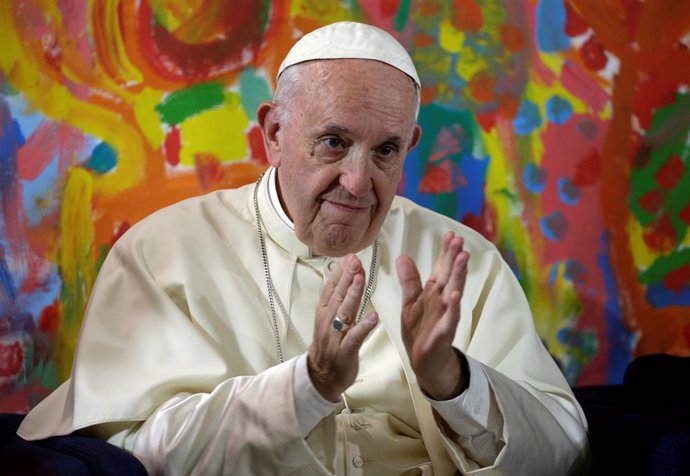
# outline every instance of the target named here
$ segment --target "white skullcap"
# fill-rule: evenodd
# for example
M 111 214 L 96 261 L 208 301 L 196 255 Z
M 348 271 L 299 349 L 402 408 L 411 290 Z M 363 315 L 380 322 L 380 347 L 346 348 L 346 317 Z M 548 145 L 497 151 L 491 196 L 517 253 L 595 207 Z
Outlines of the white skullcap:
M 317 29 L 303 36 L 291 49 L 279 67 L 278 76 L 288 67 L 305 61 L 325 59 L 366 59 L 379 61 L 395 67 L 412 78 L 419 88 L 421 85 L 415 67 L 409 55 L 399 42 L 386 32 L 376 27 L 356 22 L 338 22 Z

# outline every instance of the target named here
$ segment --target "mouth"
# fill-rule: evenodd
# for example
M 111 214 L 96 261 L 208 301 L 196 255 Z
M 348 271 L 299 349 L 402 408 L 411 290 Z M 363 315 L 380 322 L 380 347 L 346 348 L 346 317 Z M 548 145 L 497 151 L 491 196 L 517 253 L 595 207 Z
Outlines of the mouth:
M 372 207 L 370 205 L 364 206 L 357 204 L 346 203 L 329 200 L 324 200 L 323 203 L 328 205 L 343 213 L 354 214 L 366 212 Z

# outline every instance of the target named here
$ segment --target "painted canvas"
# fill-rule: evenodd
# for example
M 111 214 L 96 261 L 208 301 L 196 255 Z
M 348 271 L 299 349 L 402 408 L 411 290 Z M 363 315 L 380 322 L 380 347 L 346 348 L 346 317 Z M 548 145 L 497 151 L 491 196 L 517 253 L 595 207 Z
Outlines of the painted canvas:
M 27 411 L 68 376 L 84 309 L 102 261 L 113 243 L 133 224 L 160 207 L 194 195 L 253 181 L 267 165 L 254 114 L 257 105 L 271 97 L 280 60 L 300 35 L 339 19 L 364 21 L 389 31 L 410 51 L 422 79 L 421 144 L 409 155 L 399 193 L 473 227 L 495 242 L 518 277 L 532 306 L 538 331 L 572 385 L 619 382 L 626 364 L 637 355 L 657 352 L 690 354 L 690 6 L 686 0 L 325 0 L 12 0 L 0 2 L 0 385 L 0 411 Z

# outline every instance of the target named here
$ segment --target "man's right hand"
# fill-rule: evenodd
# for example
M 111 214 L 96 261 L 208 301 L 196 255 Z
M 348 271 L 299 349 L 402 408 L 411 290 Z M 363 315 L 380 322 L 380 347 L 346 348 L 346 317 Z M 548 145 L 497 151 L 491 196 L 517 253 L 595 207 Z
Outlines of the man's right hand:
M 309 349 L 308 358 L 309 375 L 315 387 L 325 399 L 336 403 L 340 396 L 354 381 L 358 372 L 359 350 L 366 337 L 374 328 L 379 320 L 375 312 L 366 316 L 359 323 L 355 323 L 361 302 L 364 289 L 365 275 L 361 262 L 353 253 L 342 259 L 323 287 L 317 306 L 313 339 Z M 343 330 L 337 331 L 333 326 L 333 321 L 336 316 L 340 317 L 344 323 Z

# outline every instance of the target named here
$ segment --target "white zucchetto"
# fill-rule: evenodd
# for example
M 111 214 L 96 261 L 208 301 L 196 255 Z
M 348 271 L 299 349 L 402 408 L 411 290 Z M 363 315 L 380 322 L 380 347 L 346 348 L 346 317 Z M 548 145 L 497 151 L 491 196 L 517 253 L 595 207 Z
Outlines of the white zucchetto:
M 278 76 L 290 66 L 307 61 L 325 59 L 366 59 L 380 61 L 396 68 L 411 77 L 421 89 L 421 84 L 415 67 L 408 53 L 401 44 L 388 33 L 381 29 L 370 25 L 354 22 L 337 22 L 317 29 L 307 34 L 295 43 L 279 67 Z

